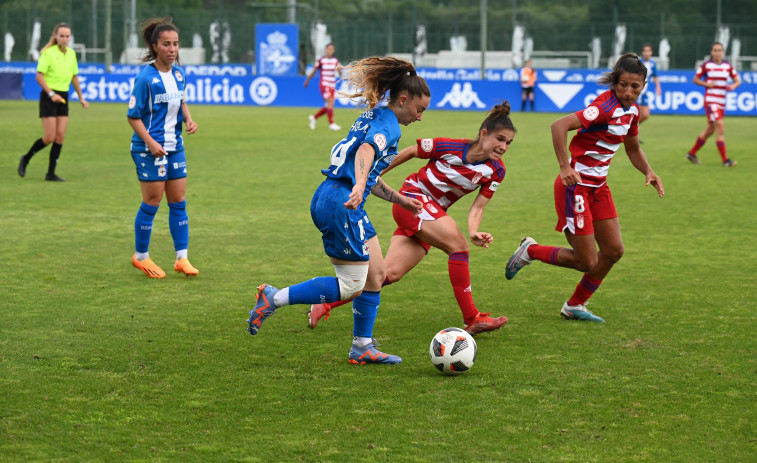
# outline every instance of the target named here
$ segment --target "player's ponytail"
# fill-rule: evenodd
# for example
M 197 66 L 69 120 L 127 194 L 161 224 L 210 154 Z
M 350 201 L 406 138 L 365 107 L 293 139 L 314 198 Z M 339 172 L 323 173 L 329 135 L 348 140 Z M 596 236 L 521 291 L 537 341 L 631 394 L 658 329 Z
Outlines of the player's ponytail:
M 611 72 L 603 74 L 596 82 L 601 85 L 606 85 L 612 88 L 618 83 L 621 75 L 624 72 L 641 75 L 644 81 L 646 81 L 647 73 L 647 68 L 637 55 L 634 53 L 626 53 L 619 58 Z
M 157 52 L 154 50 L 153 45 L 158 43 L 161 33 L 168 31 L 173 31 L 178 34 L 178 29 L 172 24 L 172 17 L 169 16 L 164 18 L 155 18 L 149 19 L 142 23 L 142 37 L 147 47 L 147 55 L 140 59 L 143 62 L 149 62 L 157 60 Z M 178 54 L 177 52 L 176 63 L 180 63 Z
M 488 112 L 487 116 L 479 128 L 479 135 L 481 130 L 485 129 L 490 133 L 495 130 L 502 128 L 509 129 L 516 133 L 518 133 L 510 117 L 511 107 L 509 101 L 502 100 L 500 104 L 496 105 Z M 478 138 L 471 143 L 474 144 L 478 141 Z
M 348 85 L 355 92 L 342 94 L 350 98 L 361 98 L 366 106 L 370 109 L 375 108 L 388 92 L 390 106 L 404 92 L 411 98 L 418 96 L 430 96 L 430 90 L 424 79 L 417 74 L 413 65 L 405 60 L 388 57 L 384 58 L 374 57 L 369 57 L 353 63 L 346 67 L 344 71 Z

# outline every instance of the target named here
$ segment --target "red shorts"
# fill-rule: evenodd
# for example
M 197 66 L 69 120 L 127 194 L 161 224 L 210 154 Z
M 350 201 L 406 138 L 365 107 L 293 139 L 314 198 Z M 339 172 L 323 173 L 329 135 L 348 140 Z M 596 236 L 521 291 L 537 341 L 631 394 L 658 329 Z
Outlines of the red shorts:
M 614 218 L 618 216 L 610 190 L 606 183 L 599 187 L 589 187 L 577 184 L 567 187 L 562 185 L 559 175 L 554 186 L 555 207 L 558 217 L 556 230 L 560 232 L 568 231 L 575 235 L 590 235 L 594 233 L 593 222 L 596 221 Z
M 724 118 L 725 111 L 724 107 L 718 104 L 714 104 L 705 104 L 706 115 L 709 122 L 714 122 Z
M 446 211 L 434 201 L 426 196 L 418 194 L 401 193 L 419 200 L 423 202 L 423 209 L 417 217 L 411 212 L 394 203 L 392 210 L 394 219 L 398 226 L 393 235 L 412 237 L 419 244 L 428 252 L 431 246 L 414 235 L 420 231 L 422 221 L 433 221 L 448 215 Z
M 333 99 L 335 96 L 335 88 L 326 86 L 320 85 L 320 91 L 323 98 L 325 100 Z

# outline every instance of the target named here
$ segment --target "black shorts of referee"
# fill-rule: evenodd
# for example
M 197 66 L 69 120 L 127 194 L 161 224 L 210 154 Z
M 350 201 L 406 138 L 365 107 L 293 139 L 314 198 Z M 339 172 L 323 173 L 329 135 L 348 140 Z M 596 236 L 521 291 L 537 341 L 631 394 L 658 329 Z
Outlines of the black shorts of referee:
M 68 117 L 69 113 L 69 95 L 67 91 L 62 91 L 52 90 L 64 99 L 65 103 L 58 103 L 54 102 L 43 90 L 40 95 L 39 108 L 39 118 L 50 117 Z

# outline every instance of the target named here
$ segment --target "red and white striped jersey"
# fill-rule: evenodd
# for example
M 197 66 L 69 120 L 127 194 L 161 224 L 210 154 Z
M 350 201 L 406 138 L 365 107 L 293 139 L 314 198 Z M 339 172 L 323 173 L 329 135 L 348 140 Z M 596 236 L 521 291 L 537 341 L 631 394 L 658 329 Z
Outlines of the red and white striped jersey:
M 428 163 L 416 173 L 411 174 L 405 181 L 401 190 L 402 193 L 420 194 L 428 196 L 441 206 L 445 211 L 460 198 L 480 187 L 480 194 L 490 199 L 504 178 L 506 173 L 505 167 L 501 159 L 496 161 L 488 160 L 481 162 L 468 163 L 466 159 L 467 152 L 470 146 L 470 140 L 464 139 L 435 138 L 433 139 L 417 139 L 418 157 L 422 159 L 429 159 Z
M 318 59 L 315 67 L 320 69 L 320 85 L 324 87 L 335 88 L 336 86 L 336 70 L 340 63 L 338 59 L 334 56 L 328 58 L 324 56 Z
M 571 155 L 571 165 L 581 176 L 581 185 L 597 187 L 605 183 L 610 163 L 614 155 L 627 136 L 638 136 L 638 123 L 639 109 L 636 103 L 627 108 L 623 107 L 613 90 L 607 90 L 601 94 L 585 109 L 575 113 L 583 125 L 572 139 L 569 148 Z
M 737 74 L 732 65 L 726 61 L 722 61 L 718 65 L 710 59 L 701 65 L 697 71 L 696 76 L 705 82 L 712 81 L 716 86 L 705 89 L 705 105 L 717 104 L 723 109 L 725 109 L 726 97 L 726 88 L 728 84 L 728 78 L 735 79 Z

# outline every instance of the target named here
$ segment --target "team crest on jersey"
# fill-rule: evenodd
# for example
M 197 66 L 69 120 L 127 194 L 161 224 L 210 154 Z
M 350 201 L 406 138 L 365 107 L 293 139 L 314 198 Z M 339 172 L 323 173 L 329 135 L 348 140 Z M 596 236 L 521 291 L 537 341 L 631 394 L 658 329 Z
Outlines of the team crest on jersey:
M 382 151 L 386 148 L 387 142 L 386 137 L 382 134 L 378 134 L 374 135 L 374 141 L 379 149 L 381 151 Z
M 433 139 L 422 139 L 420 144 L 423 151 L 429 153 L 432 151 L 434 144 Z
M 433 214 L 435 214 L 437 213 L 437 209 L 430 203 L 426 203 L 425 206 L 426 209 Z
M 162 165 L 158 169 L 158 175 L 159 177 L 163 177 L 166 176 L 166 167 Z
M 183 81 L 183 77 L 179 71 L 175 71 L 175 76 L 177 81 L 181 82 Z
M 129 103 L 128 105 L 129 109 L 133 109 L 136 105 L 136 99 L 134 95 L 133 94 L 130 98 Z
M 472 183 L 476 184 L 480 181 L 483 176 L 480 172 L 477 172 L 474 176 L 472 180 Z
M 363 244 L 362 254 L 366 256 L 369 255 L 369 246 L 367 242 Z
M 584 216 L 582 215 L 578 215 L 576 218 L 576 227 L 579 229 L 583 229 L 584 225 Z
M 598 116 L 599 114 L 599 110 L 597 107 L 593 106 L 589 106 L 583 111 L 583 115 L 586 120 L 591 121 L 595 120 Z

